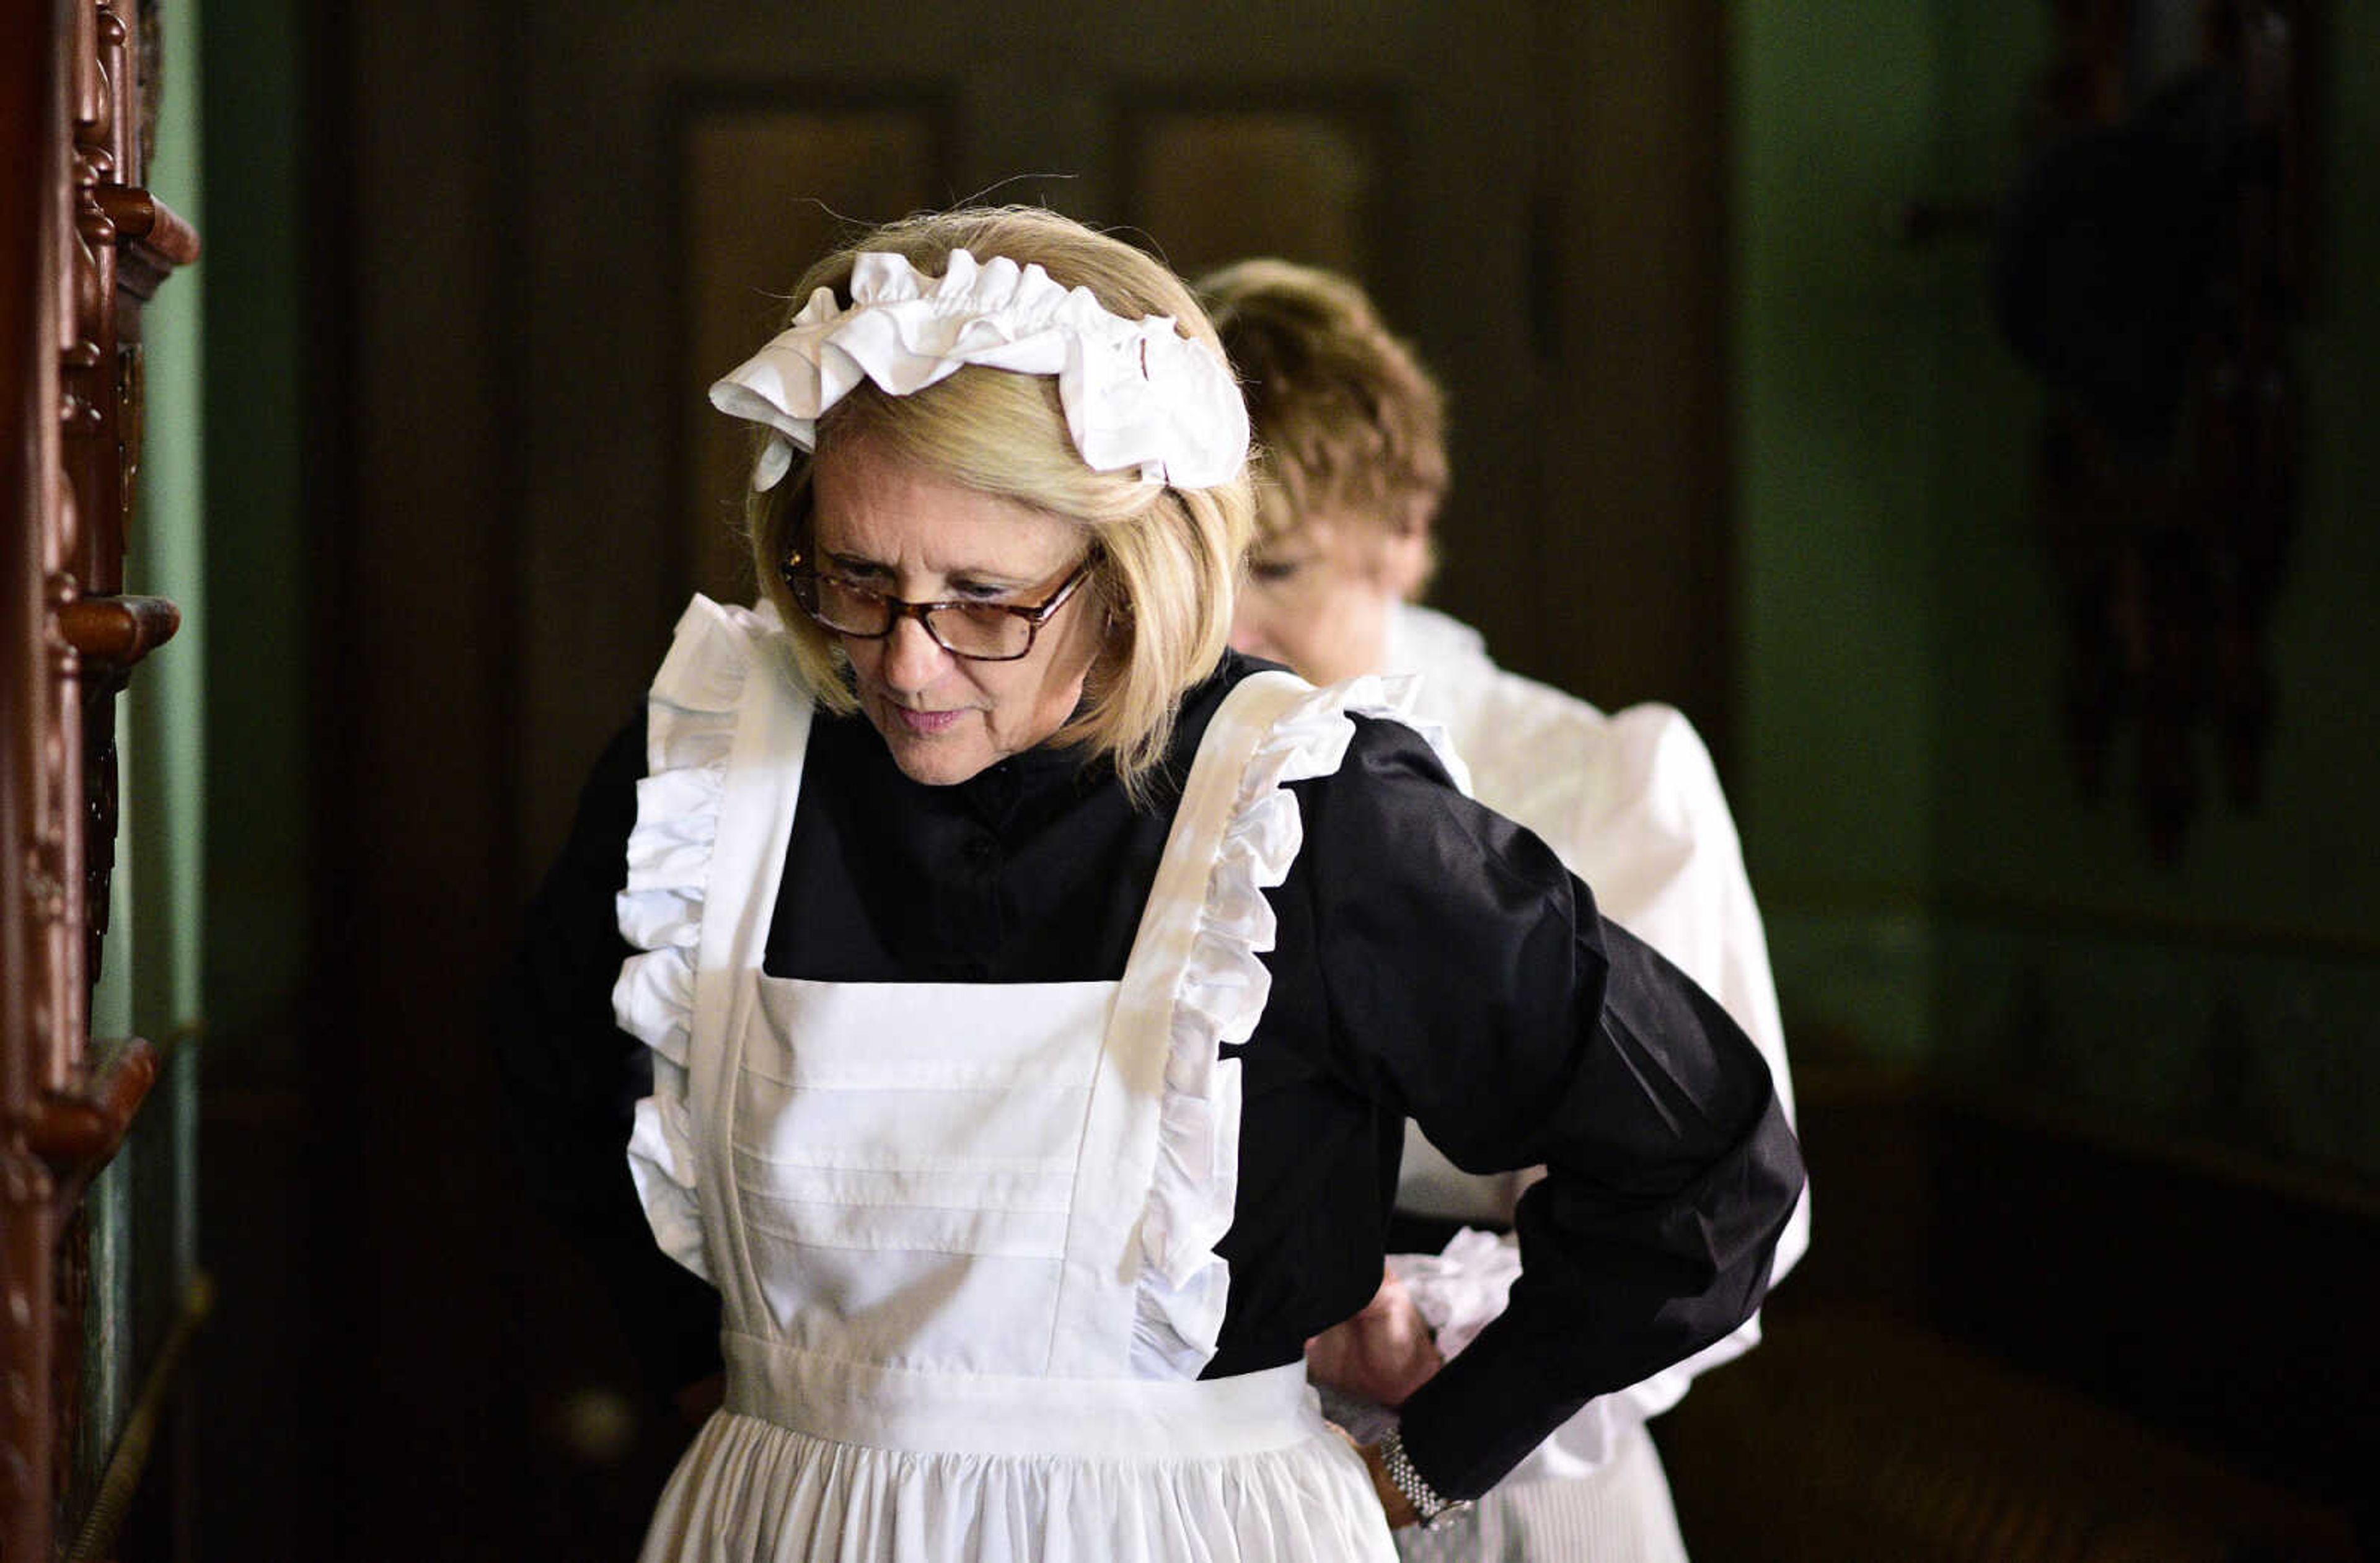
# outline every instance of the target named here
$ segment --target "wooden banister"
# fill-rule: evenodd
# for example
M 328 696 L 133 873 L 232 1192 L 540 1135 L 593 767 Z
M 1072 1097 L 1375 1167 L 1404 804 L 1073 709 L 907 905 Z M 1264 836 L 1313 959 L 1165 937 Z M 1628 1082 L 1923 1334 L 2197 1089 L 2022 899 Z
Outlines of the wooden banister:
M 182 618 L 174 601 L 161 597 L 104 596 L 80 598 L 62 605 L 56 612 L 60 636 L 86 660 L 103 663 L 118 671 L 129 669 L 176 634 Z
M 197 231 L 152 191 L 142 188 L 109 183 L 97 186 L 93 197 L 115 227 L 118 244 L 140 240 L 160 259 L 174 266 L 187 265 L 197 260 L 200 247 Z
M 159 1049 L 145 1039 L 134 1037 L 118 1044 L 86 1092 L 45 1094 L 27 1118 L 24 1130 L 26 1146 L 46 1162 L 55 1174 L 61 1206 L 70 1207 L 87 1183 L 115 1156 L 161 1072 Z

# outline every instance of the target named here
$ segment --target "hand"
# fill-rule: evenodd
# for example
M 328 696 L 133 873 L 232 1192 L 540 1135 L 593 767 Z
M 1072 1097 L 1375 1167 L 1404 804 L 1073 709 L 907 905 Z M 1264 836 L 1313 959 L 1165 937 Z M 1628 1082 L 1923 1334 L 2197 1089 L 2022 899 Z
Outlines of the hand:
M 1378 1445 L 1358 1445 L 1344 1430 L 1330 1423 L 1330 1429 L 1354 1448 L 1364 1462 L 1390 1529 L 1395 1530 L 1419 1524 L 1419 1513 L 1389 1477 Z
M 1382 1283 L 1373 1299 L 1357 1315 L 1306 1342 L 1309 1375 L 1318 1383 L 1392 1407 L 1399 1406 L 1444 1365 L 1428 1327 L 1398 1278 L 1385 1269 Z

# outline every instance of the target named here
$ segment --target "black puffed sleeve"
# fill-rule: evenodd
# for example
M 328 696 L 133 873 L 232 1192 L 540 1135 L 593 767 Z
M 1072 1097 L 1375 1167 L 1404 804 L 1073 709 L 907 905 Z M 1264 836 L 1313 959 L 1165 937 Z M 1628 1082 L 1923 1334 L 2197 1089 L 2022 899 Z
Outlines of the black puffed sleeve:
M 1518 1208 L 1523 1272 L 1507 1310 L 1402 1408 L 1405 1446 L 1416 1467 L 1441 1495 L 1473 1497 L 1489 1487 L 1590 1398 L 1633 1383 L 1730 1333 L 1759 1306 L 1776 1244 L 1803 1181 L 1800 1154 L 1761 1056 L 1719 1005 L 1658 954 L 1597 914 L 1592 894 L 1535 835 L 1455 793 L 1426 744 L 1399 724 L 1361 721 L 1344 763 L 1332 776 L 1297 784 L 1306 841 L 1281 905 L 1321 968 L 1334 1065 L 1387 1109 L 1411 1115 L 1459 1167 L 1478 1173 L 1546 1166 Z

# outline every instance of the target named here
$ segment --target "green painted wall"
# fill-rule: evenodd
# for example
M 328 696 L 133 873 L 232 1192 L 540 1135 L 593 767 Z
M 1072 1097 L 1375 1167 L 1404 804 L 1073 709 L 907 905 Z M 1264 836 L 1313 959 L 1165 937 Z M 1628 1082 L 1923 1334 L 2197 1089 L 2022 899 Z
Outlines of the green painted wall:
M 1906 245 L 1882 218 L 1904 200 L 1986 198 L 2008 187 L 2022 155 L 2022 114 L 2048 47 L 2047 6 L 1974 0 L 1785 6 L 1738 6 L 1736 241 L 1745 750 L 1741 811 L 1798 1047 L 1925 1061 L 1982 1085 L 2049 1098 L 2122 1128 L 2304 1162 L 2380 1172 L 2380 848 L 2360 823 L 2380 783 L 2380 640 L 2371 626 L 2380 537 L 2368 523 L 2373 365 L 2380 359 L 2380 309 L 2359 282 L 2380 257 L 2374 98 L 2380 84 L 2380 13 L 2334 6 L 2326 87 L 2321 289 L 2300 341 L 2306 430 L 2303 507 L 2269 643 L 2281 699 L 2261 810 L 2243 817 L 2222 803 L 2208 749 L 2205 806 L 2173 865 L 2154 861 L 2118 767 L 2106 806 L 2082 802 L 2060 743 L 2057 704 L 2063 635 L 2049 562 L 2032 522 L 2031 469 L 2043 398 L 1996 336 L 1985 302 L 1985 244 L 1972 236 Z
M 1898 239 L 1892 214 L 1934 187 L 1936 63 L 1925 8 L 1857 0 L 1745 4 L 1736 9 L 1734 224 L 1742 776 L 1738 806 L 1783 986 L 1803 1033 L 1856 1036 L 1864 1047 L 1905 1054 L 1924 1046 L 1933 751 L 1930 448 L 1937 428 L 1938 262 Z
M 200 951 L 204 925 L 206 653 L 210 628 L 205 526 L 204 270 L 190 267 L 167 279 L 143 314 L 145 421 L 140 495 L 126 571 L 128 589 L 168 596 L 182 609 L 182 626 L 172 642 L 140 671 L 125 698 L 132 841 L 138 865 L 133 932 L 138 944 L 137 1019 L 145 1033 L 161 1039 L 200 1020 L 203 1011 Z M 164 31 L 163 93 L 150 185 L 171 208 L 204 232 L 203 127 L 197 76 L 198 6 L 177 6 L 174 27 Z
M 1941 701 L 1959 720 L 1945 725 L 1942 764 L 1952 772 L 1992 776 L 1993 785 L 1938 794 L 1936 830 L 1944 885 L 1961 892 L 2049 899 L 2074 908 L 2281 933 L 2380 938 L 2380 840 L 2350 827 L 2358 800 L 2380 796 L 2380 745 L 2370 739 L 2380 714 L 2367 601 L 2380 571 L 2380 548 L 2365 499 L 2380 474 L 2366 430 L 2380 315 L 2366 286 L 2380 239 L 2370 149 L 2380 131 L 2371 100 L 2380 62 L 2380 18 L 2371 6 L 2338 6 L 2325 201 L 2324 281 L 2300 351 L 2307 418 L 2304 505 L 2269 644 L 2283 706 L 2273 737 L 2265 807 L 2244 817 L 2221 803 L 2209 748 L 2204 806 L 2175 864 L 2160 867 L 2143 849 L 2120 794 L 2106 815 L 2077 807 L 2052 724 L 2058 645 L 2049 571 L 2030 527 L 2028 474 L 2031 399 L 1973 309 L 1947 313 L 1969 410 L 1945 421 L 1938 527 L 1947 543 L 1937 591 L 1945 624 L 2003 624 L 2010 632 L 1998 647 L 1970 647 L 1942 660 Z M 1945 141 L 1971 162 L 1989 140 L 2010 141 L 2010 129 L 1977 106 L 2025 83 L 2005 67 L 2012 54 L 2003 7 L 1965 0 L 1938 7 L 1973 55 L 2001 65 L 1945 93 Z M 1951 302 L 1979 296 L 1981 274 L 1964 269 Z

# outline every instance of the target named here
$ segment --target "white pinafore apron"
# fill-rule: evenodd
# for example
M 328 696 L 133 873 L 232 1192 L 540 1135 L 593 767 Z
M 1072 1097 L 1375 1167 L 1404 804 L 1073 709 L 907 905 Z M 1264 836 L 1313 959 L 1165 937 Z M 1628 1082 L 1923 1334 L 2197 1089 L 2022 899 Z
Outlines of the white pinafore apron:
M 1219 1046 L 1246 1040 L 1263 1006 L 1271 915 L 1259 892 L 1287 871 L 1300 831 L 1283 781 L 1336 769 L 1345 707 L 1281 674 L 1244 680 L 1209 723 L 1121 981 L 1001 985 L 868 984 L 774 979 L 761 966 L 801 781 L 811 705 L 778 671 L 774 617 L 696 600 L 655 685 L 622 928 L 650 952 L 628 962 L 614 998 L 623 1022 L 655 1048 L 655 1095 L 639 1105 L 630 1160 L 661 1244 L 722 1289 L 728 1389 L 662 1496 L 644 1559 L 1104 1563 L 1388 1563 L 1395 1553 L 1361 1460 L 1323 1422 L 1300 1364 L 1205 1382 L 1230 1277 L 1211 1247 L 1229 1226 L 1237 1172 L 1238 1069 Z

